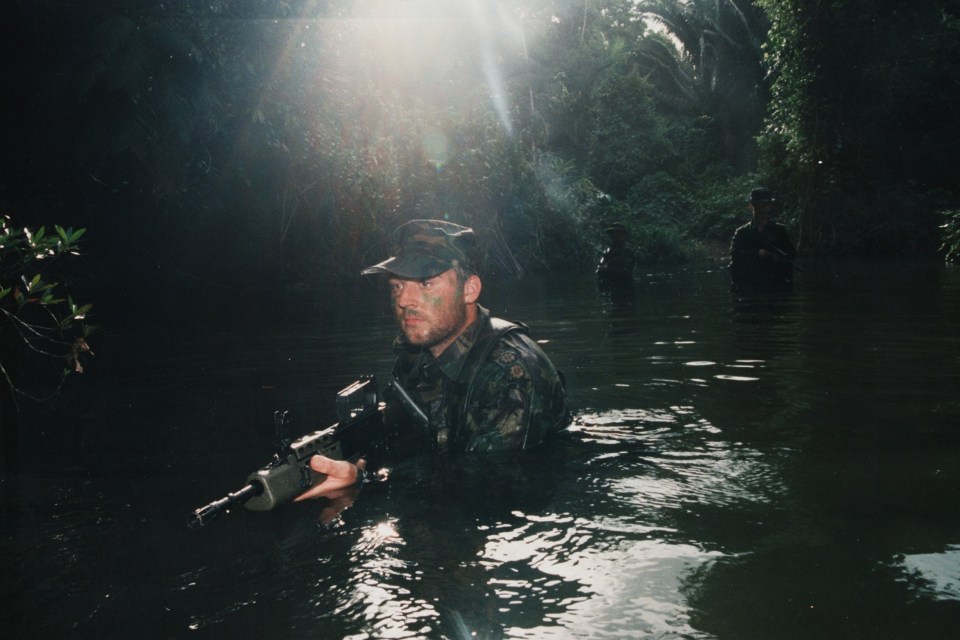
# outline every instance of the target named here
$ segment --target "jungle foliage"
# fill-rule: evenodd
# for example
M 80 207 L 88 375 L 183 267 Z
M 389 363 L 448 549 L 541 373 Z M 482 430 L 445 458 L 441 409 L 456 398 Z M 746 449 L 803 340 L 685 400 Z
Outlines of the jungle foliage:
M 766 64 L 774 78 L 767 122 L 761 138 L 764 169 L 774 183 L 788 190 L 805 249 L 835 253 L 852 252 L 882 255 L 931 255 L 937 248 L 938 211 L 955 208 L 958 186 L 957 178 L 960 104 L 960 4 L 953 0 L 907 3 L 884 0 L 836 0 L 811 4 L 798 0 L 757 0 L 770 17 L 771 26 L 765 50 Z
M 41 401 L 55 396 L 69 374 L 83 372 L 83 360 L 93 354 L 86 339 L 95 328 L 86 321 L 92 305 L 76 302 L 59 281 L 62 263 L 77 254 L 79 241 L 86 230 L 56 226 L 50 235 L 44 226 L 34 229 L 14 227 L 6 215 L 0 219 L 0 348 L 0 443 L 3 454 L 1 462 L 6 464 L 17 440 L 17 417 L 21 399 Z
M 22 123 L 11 142 L 23 162 L 3 171 L 3 205 L 22 227 L 58 222 L 97 230 L 90 259 L 129 283 L 130 296 L 143 303 L 183 295 L 189 285 L 239 298 L 355 280 L 359 268 L 387 255 L 392 228 L 409 218 L 444 217 L 476 227 L 491 271 L 592 268 L 608 222 L 623 221 L 646 262 L 686 260 L 708 245 L 723 247 L 747 217 L 743 200 L 751 187 L 763 182 L 779 192 L 786 222 L 805 252 L 934 255 L 940 245 L 941 212 L 957 209 L 957 151 L 960 147 L 960 26 L 956 1 L 836 0 L 812 3 L 793 0 L 531 0 L 463 3 L 320 1 L 302 3 L 224 0 L 201 3 L 111 2 L 70 4 L 22 1 L 12 18 L 21 65 L 6 73 L 17 97 L 7 121 Z M 418 21 L 412 12 L 423 4 L 440 11 Z M 389 16 L 404 18 L 404 34 L 390 32 Z M 389 49 L 416 40 L 423 49 Z

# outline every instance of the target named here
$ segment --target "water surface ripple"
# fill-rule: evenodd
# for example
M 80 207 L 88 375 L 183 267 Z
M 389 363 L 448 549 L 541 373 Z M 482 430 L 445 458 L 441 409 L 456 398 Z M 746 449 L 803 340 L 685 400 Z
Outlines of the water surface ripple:
M 634 638 L 693 639 L 846 638 L 952 638 L 960 621 L 960 399 L 960 271 L 939 265 L 807 260 L 794 291 L 776 294 L 734 293 L 722 268 L 701 265 L 643 273 L 630 291 L 599 292 L 591 275 L 485 282 L 484 303 L 496 314 L 525 322 L 567 377 L 575 420 L 564 436 L 510 466 L 492 462 L 468 469 L 463 478 L 439 485 L 401 467 L 387 484 L 365 489 L 358 502 L 331 522 L 320 522 L 321 504 L 295 505 L 267 514 L 238 511 L 197 532 L 185 528 L 186 512 L 235 488 L 272 453 L 274 410 L 290 410 L 297 433 L 332 423 L 334 392 L 362 373 L 388 374 L 393 329 L 379 290 L 359 288 L 336 313 L 294 308 L 266 327 L 225 322 L 183 332 L 163 323 L 133 330 L 110 326 L 96 339 L 97 364 L 56 406 L 27 409 L 20 471 L 4 477 L 0 494 L 5 637 L 252 637 L 290 633 L 317 638 Z

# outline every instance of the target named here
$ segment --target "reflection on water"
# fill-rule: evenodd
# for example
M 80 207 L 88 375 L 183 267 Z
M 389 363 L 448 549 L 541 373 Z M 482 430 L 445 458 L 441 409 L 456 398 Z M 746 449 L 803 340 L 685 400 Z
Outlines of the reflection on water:
M 23 469 L 2 484 L 3 608 L 0 620 L 9 637 L 247 637 L 295 632 L 310 637 L 361 638 L 840 638 L 947 638 L 955 633 L 960 603 L 960 479 L 958 419 L 960 276 L 956 270 L 904 264 L 808 263 L 793 292 L 764 295 L 732 292 L 723 270 L 700 267 L 646 274 L 627 290 L 599 291 L 592 276 L 485 283 L 484 303 L 500 316 L 525 321 L 566 376 L 576 419 L 567 434 L 518 462 L 465 469 L 459 476 L 417 467 L 396 469 L 389 484 L 365 489 L 359 501 L 330 526 L 317 522 L 320 504 L 296 505 L 266 514 L 239 511 L 197 532 L 185 528 L 186 512 L 236 487 L 272 453 L 272 411 L 287 408 L 303 432 L 332 421 L 334 392 L 361 373 L 388 373 L 392 327 L 376 291 L 361 289 L 337 315 L 293 313 L 274 325 L 176 333 L 166 327 L 102 333 L 95 368 L 63 405 L 30 412 L 24 446 Z M 143 343 L 165 345 L 143 357 Z
M 951 600 L 960 601 L 960 545 L 950 545 L 941 553 L 927 553 L 899 556 L 898 561 L 909 578 L 919 580 L 920 584 L 916 587 L 917 591 L 925 596 L 938 600 Z

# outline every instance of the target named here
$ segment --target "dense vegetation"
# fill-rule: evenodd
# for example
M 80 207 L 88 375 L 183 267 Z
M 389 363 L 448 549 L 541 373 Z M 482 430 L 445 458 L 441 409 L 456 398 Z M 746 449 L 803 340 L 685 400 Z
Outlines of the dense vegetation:
M 275 307 L 279 302 L 336 304 L 340 290 L 357 286 L 359 268 L 387 256 L 392 228 L 412 218 L 446 218 L 476 227 L 489 271 L 517 275 L 529 270 L 591 270 L 604 241 L 602 228 L 623 221 L 643 263 L 723 255 L 734 228 L 746 220 L 745 195 L 760 183 L 778 191 L 782 216 L 804 253 L 960 257 L 960 2 L 880 0 L 377 0 L 210 0 L 204 3 L 119 0 L 71 3 L 21 0 L 5 13 L 3 84 L 6 157 L 0 182 L 0 430 L 5 454 L 15 451 L 17 400 L 49 396 L 87 356 L 89 300 L 100 317 L 128 323 L 156 312 L 225 319 Z M 82 270 L 63 273 L 60 261 L 80 249 Z
M 68 3 L 32 0 L 8 15 L 7 90 L 8 155 L 20 161 L 3 169 L 2 206 L 16 224 L 90 228 L 90 290 L 127 283 L 125 302 L 149 304 L 197 288 L 229 295 L 303 289 L 354 278 L 360 266 L 385 255 L 393 226 L 413 217 L 448 217 L 477 227 L 492 271 L 591 268 L 608 222 L 624 221 L 645 262 L 670 261 L 723 250 L 735 226 L 745 221 L 744 196 L 758 182 L 779 192 L 783 216 L 806 253 L 935 254 L 942 211 L 957 210 L 957 157 L 960 146 L 960 25 L 956 0 L 905 3 L 894 0 L 516 0 L 512 2 L 215 0 L 203 3 L 135 1 Z
M 78 242 L 85 230 L 65 229 L 57 225 L 49 236 L 45 227 L 32 230 L 13 226 L 6 215 L 0 218 L 0 468 L 4 468 L 12 459 L 18 443 L 17 417 L 21 399 L 40 401 L 48 400 L 56 394 L 69 374 L 84 371 L 82 362 L 91 352 L 86 340 L 93 328 L 85 322 L 91 304 L 78 304 L 55 279 L 63 259 L 77 254 Z

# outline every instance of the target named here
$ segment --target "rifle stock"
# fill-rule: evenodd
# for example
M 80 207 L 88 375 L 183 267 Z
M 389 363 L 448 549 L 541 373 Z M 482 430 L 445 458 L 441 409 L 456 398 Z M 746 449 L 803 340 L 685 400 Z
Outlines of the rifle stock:
M 383 404 L 379 400 L 374 376 L 365 376 L 338 392 L 336 402 L 339 422 L 329 427 L 303 436 L 290 443 L 279 434 L 278 450 L 269 463 L 249 475 L 245 486 L 238 490 L 193 511 L 188 517 L 188 526 L 198 528 L 235 506 L 242 505 L 252 511 L 269 511 L 291 500 L 317 482 L 321 481 L 323 476 L 314 472 L 309 465 L 310 458 L 317 454 L 336 459 L 354 460 L 363 455 L 371 455 L 382 444 Z M 387 387 L 392 398 L 401 395 L 398 400 L 408 411 L 415 410 L 422 413 L 396 381 L 391 381 Z M 283 418 L 277 421 L 278 430 L 282 428 Z

